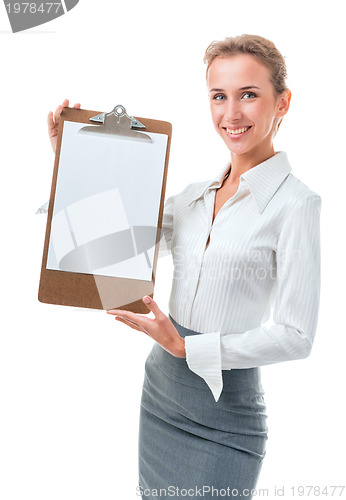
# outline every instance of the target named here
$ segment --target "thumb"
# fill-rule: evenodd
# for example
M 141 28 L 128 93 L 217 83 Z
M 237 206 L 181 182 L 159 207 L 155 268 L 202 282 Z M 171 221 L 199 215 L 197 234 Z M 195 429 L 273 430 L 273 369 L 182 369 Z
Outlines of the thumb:
M 142 300 L 145 303 L 149 310 L 153 312 L 156 317 L 160 317 L 161 314 L 162 316 L 162 313 L 155 301 L 150 297 L 148 296 L 144 296 Z

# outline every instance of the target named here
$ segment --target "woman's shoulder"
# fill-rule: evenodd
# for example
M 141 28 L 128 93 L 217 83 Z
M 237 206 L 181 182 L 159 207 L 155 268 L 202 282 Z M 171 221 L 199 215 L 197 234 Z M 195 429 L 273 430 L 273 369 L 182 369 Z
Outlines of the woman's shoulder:
M 322 199 L 321 196 L 304 182 L 294 175 L 295 174 L 290 173 L 279 189 L 277 194 L 278 194 L 276 209 L 277 221 L 280 223 L 278 227 L 282 227 L 282 225 L 294 215 L 299 217 L 308 214 L 312 215 L 314 213 L 320 211 Z
M 321 202 L 322 199 L 320 195 L 292 173 L 290 173 L 287 178 L 282 187 L 283 189 L 282 193 L 286 199 L 287 204 L 290 205 L 295 206 L 305 202 L 306 201 L 311 199 L 315 199 Z

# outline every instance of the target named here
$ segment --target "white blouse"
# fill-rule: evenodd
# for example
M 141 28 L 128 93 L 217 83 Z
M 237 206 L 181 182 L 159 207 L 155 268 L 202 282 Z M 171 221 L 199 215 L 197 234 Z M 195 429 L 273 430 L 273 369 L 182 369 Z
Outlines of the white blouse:
M 190 369 L 205 380 L 217 401 L 223 389 L 222 370 L 251 368 L 283 361 L 305 358 L 310 354 L 317 326 L 320 292 L 320 220 L 321 198 L 292 174 L 286 153 L 281 152 L 242 174 L 236 194 L 226 201 L 213 221 L 215 194 L 231 164 L 226 165 L 214 180 L 190 184 L 180 193 L 166 200 L 163 219 L 163 237 L 160 246 L 160 255 L 164 254 L 165 247 L 171 250 L 174 264 L 174 273 L 169 305 L 169 313 L 180 325 L 201 333 L 185 337 L 186 360 Z

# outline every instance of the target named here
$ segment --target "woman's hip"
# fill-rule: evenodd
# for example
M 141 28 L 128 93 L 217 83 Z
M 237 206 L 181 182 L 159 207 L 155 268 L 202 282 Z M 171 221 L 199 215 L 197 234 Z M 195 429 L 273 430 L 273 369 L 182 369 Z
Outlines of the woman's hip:
M 174 357 L 162 348 L 159 344 L 155 343 L 145 363 L 145 377 L 143 387 L 142 406 L 160 418 L 175 424 L 196 429 L 196 425 L 200 425 L 202 436 L 205 429 L 213 429 L 221 432 L 230 432 L 234 434 L 266 436 L 267 428 L 266 422 L 267 416 L 259 368 L 223 370 L 223 390 L 217 403 L 204 379 L 190 370 L 185 359 Z M 177 329 L 181 335 L 181 328 Z

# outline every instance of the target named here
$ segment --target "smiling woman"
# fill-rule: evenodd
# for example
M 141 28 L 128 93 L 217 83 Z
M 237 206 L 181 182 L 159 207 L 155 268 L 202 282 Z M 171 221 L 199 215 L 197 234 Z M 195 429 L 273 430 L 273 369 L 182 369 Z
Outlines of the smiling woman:
M 155 342 L 146 362 L 140 416 L 139 439 L 139 488 L 143 499 L 165 498 L 172 491 L 183 490 L 192 498 L 202 497 L 210 500 L 216 496 L 252 499 L 266 451 L 267 418 L 260 372 L 260 366 L 307 357 L 311 351 L 317 325 L 320 291 L 320 247 L 319 224 L 321 197 L 293 175 L 286 152 L 275 152 L 273 140 L 283 117 L 289 109 L 291 94 L 285 83 L 286 70 L 283 58 L 272 42 L 258 36 L 244 35 L 211 43 L 206 52 L 208 94 L 214 127 L 228 149 L 230 160 L 212 180 L 190 184 L 180 193 L 166 200 L 163 219 L 164 239 L 173 256 L 174 270 L 168 317 L 150 297 L 143 298 L 154 318 L 122 310 L 110 310 L 117 320 L 150 336 Z M 50 113 L 48 121 L 52 146 L 56 148 L 56 130 L 62 106 L 54 114 Z M 265 325 L 272 312 L 272 326 Z
M 196 499 L 202 487 L 206 500 L 216 495 L 232 497 L 253 497 L 265 452 L 267 435 L 266 412 L 259 366 L 307 357 L 311 351 L 317 324 L 320 288 L 320 252 L 319 223 L 321 198 L 291 173 L 291 167 L 285 152 L 275 152 L 273 140 L 283 117 L 289 109 L 291 94 L 285 83 L 286 71 L 284 59 L 272 42 L 258 36 L 243 35 L 210 44 L 206 52 L 208 94 L 214 127 L 230 152 L 231 159 L 213 180 L 188 185 L 181 193 L 169 198 L 165 204 L 163 227 L 174 260 L 174 273 L 168 318 L 150 297 L 143 298 L 155 319 L 120 310 L 107 311 L 120 321 L 151 336 L 156 342 L 146 362 L 140 419 L 139 448 L 139 485 L 143 498 L 165 497 L 170 486 L 193 492 Z M 272 311 L 272 327 L 264 326 Z
M 269 65 L 262 62 L 263 58 L 245 53 L 228 54 L 223 51 L 216 51 L 215 46 L 211 45 L 206 58 L 209 62 L 207 73 L 207 80 L 212 118 L 215 128 L 234 155 L 246 155 L 247 161 L 250 153 L 254 160 L 254 165 L 274 155 L 273 139 L 284 116 L 288 112 L 291 96 L 291 92 L 282 81 L 277 81 L 275 86 L 273 82 L 274 78 L 273 73 Z M 282 77 L 285 72 L 275 72 Z
M 276 96 L 283 94 L 287 89 L 286 83 L 287 71 L 285 61 L 282 55 L 271 41 L 259 36 L 251 35 L 243 35 L 236 37 L 231 37 L 219 42 L 212 42 L 207 49 L 205 54 L 204 61 L 207 65 L 207 78 L 211 63 L 217 58 L 244 54 L 245 55 L 250 55 L 269 70 L 268 79 L 272 85 L 272 88 Z M 277 131 L 282 121 L 282 117 L 276 121 L 275 133 Z M 239 90 L 253 90 L 254 86 L 250 85 Z

